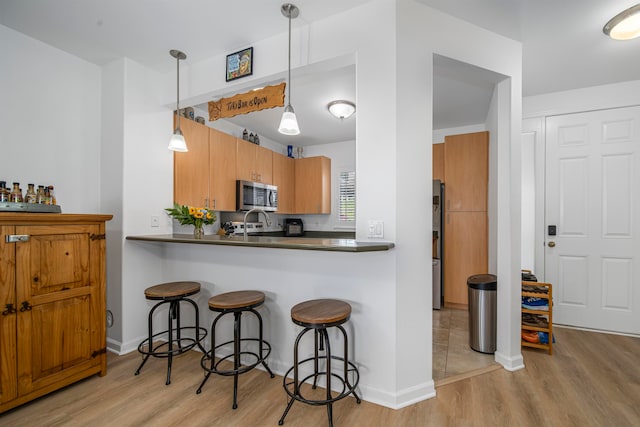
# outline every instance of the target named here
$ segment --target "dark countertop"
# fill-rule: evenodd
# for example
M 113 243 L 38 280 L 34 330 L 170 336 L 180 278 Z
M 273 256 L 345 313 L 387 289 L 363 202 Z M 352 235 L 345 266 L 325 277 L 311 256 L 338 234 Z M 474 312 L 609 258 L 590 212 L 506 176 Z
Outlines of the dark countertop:
M 171 234 L 157 235 L 127 236 L 126 239 L 139 241 L 173 243 L 186 243 L 212 245 L 219 245 L 242 246 L 306 250 L 312 250 L 346 252 L 360 252 L 385 251 L 395 247 L 394 243 L 378 241 L 368 242 L 360 242 L 353 239 L 335 238 L 329 233 L 323 233 L 318 237 L 306 237 L 311 233 L 305 233 L 305 237 L 288 237 L 268 235 L 257 236 L 251 235 L 245 240 L 242 235 L 238 236 L 205 235 L 202 239 L 196 239 L 190 234 Z

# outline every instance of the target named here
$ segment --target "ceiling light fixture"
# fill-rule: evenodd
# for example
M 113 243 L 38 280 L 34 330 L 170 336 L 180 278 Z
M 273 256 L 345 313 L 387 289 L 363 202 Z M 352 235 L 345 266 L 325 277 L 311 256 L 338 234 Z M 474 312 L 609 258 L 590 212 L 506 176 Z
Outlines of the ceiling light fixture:
M 278 130 L 281 133 L 287 135 L 298 135 L 300 132 L 295 112 L 291 104 L 291 19 L 296 18 L 299 14 L 299 9 L 293 4 L 286 3 L 281 6 L 281 13 L 288 18 L 289 22 L 288 55 L 288 71 L 287 94 L 288 102 L 283 113 L 281 121 Z
M 337 100 L 329 103 L 327 107 L 330 113 L 337 118 L 344 119 L 350 117 L 355 111 L 355 104 L 349 101 L 343 100 Z
M 613 39 L 618 40 L 629 40 L 640 36 L 640 4 L 631 7 L 618 14 L 606 23 L 606 25 L 602 28 L 604 33 Z
M 177 91 L 176 114 L 177 115 L 176 122 L 176 127 L 170 140 L 168 148 L 169 150 L 181 152 L 187 152 L 188 150 L 185 140 L 180 128 L 180 118 L 179 95 L 179 63 L 182 58 L 182 60 L 186 59 L 186 54 L 178 50 L 170 50 L 170 55 L 177 59 Z

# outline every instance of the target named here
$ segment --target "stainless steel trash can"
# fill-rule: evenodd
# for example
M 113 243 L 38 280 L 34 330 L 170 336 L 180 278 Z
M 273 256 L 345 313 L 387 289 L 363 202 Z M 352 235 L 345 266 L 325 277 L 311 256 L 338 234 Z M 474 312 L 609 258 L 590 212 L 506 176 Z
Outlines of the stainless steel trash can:
M 469 277 L 467 281 L 468 289 L 469 333 L 469 345 L 473 350 L 484 353 L 495 353 L 496 347 L 497 307 L 497 279 L 495 275 L 489 274 L 477 274 Z

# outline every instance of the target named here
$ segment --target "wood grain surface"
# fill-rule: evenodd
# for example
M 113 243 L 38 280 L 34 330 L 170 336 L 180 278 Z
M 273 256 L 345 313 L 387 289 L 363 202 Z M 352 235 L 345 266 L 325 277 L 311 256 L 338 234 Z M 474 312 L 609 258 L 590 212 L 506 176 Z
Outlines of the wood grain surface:
M 552 358 L 543 350 L 523 349 L 526 368 L 515 372 L 500 369 L 438 387 L 436 397 L 399 410 L 393 410 L 365 401 L 359 406 L 351 396 L 334 404 L 334 426 L 339 427 L 354 427 L 491 426 L 640 426 L 640 338 L 612 335 L 554 327 L 556 342 Z M 276 426 L 286 404 L 281 377 L 270 379 L 268 374 L 258 369 L 244 374 L 239 386 L 239 408 L 231 410 L 231 378 L 216 377 L 199 396 L 194 392 L 202 378 L 199 353 L 192 352 L 174 359 L 171 386 L 158 386 L 158 381 L 167 374 L 164 360 L 149 360 L 141 376 L 132 375 L 141 357 L 135 352 L 124 356 L 109 355 L 109 374 L 103 378 L 95 376 L 1 415 L 0 425 L 41 426 L 169 426 L 179 424 L 194 426 Z M 326 426 L 326 408 L 297 404 L 292 407 L 284 425 L 291 427 Z

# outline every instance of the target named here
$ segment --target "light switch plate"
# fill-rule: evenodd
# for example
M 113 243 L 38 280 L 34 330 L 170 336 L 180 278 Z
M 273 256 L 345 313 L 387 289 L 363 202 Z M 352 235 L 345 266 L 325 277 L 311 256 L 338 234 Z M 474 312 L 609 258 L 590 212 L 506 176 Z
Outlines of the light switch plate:
M 367 237 L 370 238 L 383 238 L 384 236 L 384 230 L 383 221 L 377 220 L 369 220 L 368 223 L 368 228 Z

